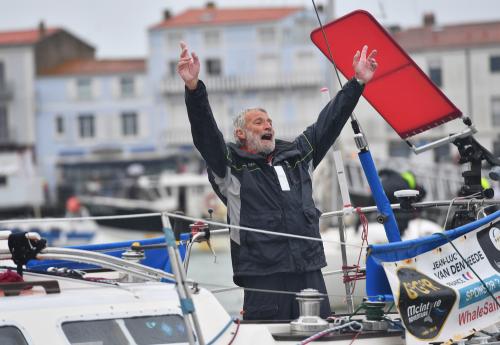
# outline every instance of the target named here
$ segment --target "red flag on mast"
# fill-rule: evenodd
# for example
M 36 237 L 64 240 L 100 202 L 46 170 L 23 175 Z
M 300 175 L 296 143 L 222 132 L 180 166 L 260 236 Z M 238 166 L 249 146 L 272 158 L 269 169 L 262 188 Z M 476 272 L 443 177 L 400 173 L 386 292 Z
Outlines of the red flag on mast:
M 352 61 L 354 53 L 366 44 L 370 49 L 378 49 L 377 59 L 379 66 L 374 77 L 366 87 L 363 95 L 368 101 L 403 139 L 407 138 L 432 128 L 461 116 L 461 112 L 426 75 L 380 24 L 367 11 L 357 10 L 323 26 L 336 66 L 347 79 L 353 77 L 352 66 Z M 327 58 L 331 59 L 321 28 L 317 28 L 311 34 L 311 39 Z

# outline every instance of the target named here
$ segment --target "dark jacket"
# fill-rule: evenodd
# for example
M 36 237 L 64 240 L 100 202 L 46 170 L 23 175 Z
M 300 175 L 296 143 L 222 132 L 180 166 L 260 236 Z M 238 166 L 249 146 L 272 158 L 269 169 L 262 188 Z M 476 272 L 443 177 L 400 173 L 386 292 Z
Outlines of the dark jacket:
M 226 144 L 212 114 L 204 84 L 200 81 L 196 90 L 191 91 L 186 89 L 186 104 L 194 143 L 209 167 L 209 179 L 214 189 L 228 208 L 228 220 L 230 224 L 290 234 L 319 238 L 319 220 L 320 212 L 316 209 L 312 196 L 312 173 L 340 133 L 358 101 L 363 89 L 355 80 L 350 80 L 331 102 L 322 110 L 316 123 L 310 126 L 292 142 L 277 140 L 271 166 L 262 155 L 249 153 L 240 149 L 233 143 Z M 232 229 L 231 234 L 231 253 L 235 282 L 238 283 L 238 276 L 264 275 L 281 272 L 301 272 L 317 270 L 327 265 L 322 243 L 318 241 L 304 240 Z M 290 191 L 282 191 L 274 166 L 281 166 L 285 172 Z

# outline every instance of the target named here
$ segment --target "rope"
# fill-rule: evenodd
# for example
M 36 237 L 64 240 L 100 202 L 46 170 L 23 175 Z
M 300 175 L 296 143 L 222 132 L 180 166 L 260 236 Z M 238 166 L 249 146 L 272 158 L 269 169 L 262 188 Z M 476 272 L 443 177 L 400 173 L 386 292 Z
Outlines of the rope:
M 356 321 L 352 321 L 345 324 L 327 329 L 317 333 L 307 338 L 299 343 L 297 344 L 300 345 L 305 345 L 322 337 L 330 333 L 343 329 L 348 328 L 359 333 L 362 329 L 362 324 Z M 357 337 L 355 336 L 353 340 Z
M 235 320 L 231 319 L 229 321 L 213 339 L 207 343 L 207 345 L 211 345 L 215 343 L 229 327 L 234 321 Z
M 363 230 L 361 234 L 362 243 L 362 247 L 359 253 L 357 263 L 355 266 L 343 266 L 342 269 L 349 269 L 356 268 L 354 275 L 350 275 L 347 271 L 343 278 L 344 283 L 349 282 L 354 282 L 350 294 L 353 295 L 355 290 L 357 280 L 366 279 L 366 273 L 359 270 L 360 266 L 359 265 L 363 250 L 363 246 L 365 242 L 368 246 L 368 221 L 365 215 L 359 207 L 355 209 L 360 219 L 361 225 L 362 223 Z
M 382 319 L 388 322 L 397 328 L 403 331 L 407 330 L 400 324 L 400 323 L 393 320 L 389 318 L 384 316 Z
M 235 321 L 237 325 L 237 326 L 232 338 L 228 344 L 229 345 L 231 345 L 236 337 L 236 336 L 238 333 L 240 325 L 240 319 L 238 318 L 237 317 Z
M 349 344 L 350 345 L 352 344 L 361 333 L 361 331 L 358 331 L 353 338 Z

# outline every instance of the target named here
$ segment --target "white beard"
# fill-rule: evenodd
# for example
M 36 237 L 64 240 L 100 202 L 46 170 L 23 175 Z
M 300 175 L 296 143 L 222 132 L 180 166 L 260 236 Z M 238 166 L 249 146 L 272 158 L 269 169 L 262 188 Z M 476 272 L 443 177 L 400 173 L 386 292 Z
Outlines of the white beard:
M 268 141 L 263 141 L 259 136 L 248 130 L 245 130 L 246 140 L 246 146 L 249 151 L 260 153 L 269 154 L 274 151 L 275 147 L 275 140 L 273 136 L 272 140 Z

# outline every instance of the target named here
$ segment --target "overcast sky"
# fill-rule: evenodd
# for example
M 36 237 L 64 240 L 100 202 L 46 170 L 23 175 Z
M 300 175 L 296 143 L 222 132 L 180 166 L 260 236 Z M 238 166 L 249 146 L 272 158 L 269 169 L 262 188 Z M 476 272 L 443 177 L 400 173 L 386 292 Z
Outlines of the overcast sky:
M 188 8 L 205 6 L 206 1 L 194 0 L 14 0 L 0 0 L 0 31 L 32 28 L 36 27 L 40 21 L 44 20 L 47 26 L 63 27 L 96 47 L 99 58 L 144 57 L 147 53 L 147 28 L 161 20 L 163 11 L 168 8 L 175 15 Z M 335 0 L 335 15 L 340 16 L 357 9 L 366 9 L 383 24 L 390 25 L 398 24 L 404 27 L 419 26 L 423 13 L 430 11 L 434 13 L 439 24 L 500 20 L 500 0 Z M 218 7 L 253 6 L 298 6 L 312 7 L 312 0 L 214 0 Z M 326 4 L 327 0 L 315 0 L 317 4 Z

